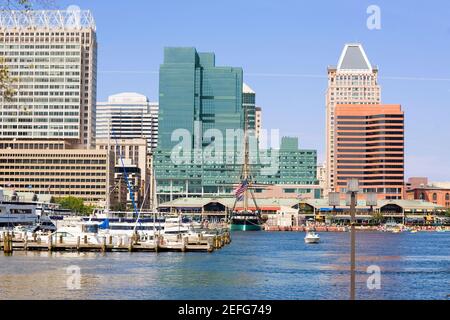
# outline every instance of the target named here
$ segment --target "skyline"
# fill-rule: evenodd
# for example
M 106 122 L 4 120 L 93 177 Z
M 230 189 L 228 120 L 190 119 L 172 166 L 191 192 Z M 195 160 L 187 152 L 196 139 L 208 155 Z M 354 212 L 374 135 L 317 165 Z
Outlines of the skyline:
M 92 11 L 96 21 L 99 46 L 98 65 L 98 102 L 105 101 L 108 96 L 119 92 L 132 91 L 144 94 L 152 101 L 158 101 L 158 72 L 165 46 L 191 46 L 203 51 L 215 51 L 218 64 L 243 68 L 245 82 L 256 91 L 257 105 L 263 109 L 262 122 L 265 129 L 280 129 L 280 136 L 299 136 L 300 147 L 317 149 L 320 163 L 324 160 L 325 142 L 325 94 L 327 83 L 326 66 L 336 64 L 345 42 L 361 42 L 370 61 L 379 67 L 379 82 L 382 88 L 382 103 L 400 103 L 405 110 L 406 132 L 406 177 L 427 176 L 432 180 L 450 180 L 449 160 L 450 150 L 443 148 L 450 137 L 450 131 L 446 127 L 448 119 L 440 116 L 444 114 L 450 92 L 450 75 L 445 67 L 449 49 L 450 26 L 445 14 L 450 5 L 440 0 L 442 9 L 437 13 L 423 4 L 376 2 L 381 10 L 382 30 L 369 30 L 366 26 L 368 2 L 328 3 L 324 1 L 306 6 L 288 0 L 284 8 L 268 1 L 257 2 L 249 1 L 239 5 L 239 11 L 233 10 L 234 0 L 226 4 L 201 2 L 194 5 L 178 1 L 154 2 L 134 1 L 132 6 L 121 3 L 106 6 L 105 2 L 74 1 L 61 1 L 60 9 L 73 4 Z M 117 19 L 132 15 L 134 19 L 117 23 Z M 175 3 L 180 10 L 172 10 Z M 220 12 L 217 16 L 209 12 Z

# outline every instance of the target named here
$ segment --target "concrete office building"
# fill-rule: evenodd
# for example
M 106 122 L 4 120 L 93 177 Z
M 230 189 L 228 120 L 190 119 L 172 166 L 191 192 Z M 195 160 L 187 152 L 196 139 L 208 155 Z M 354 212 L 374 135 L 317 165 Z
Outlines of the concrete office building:
M 255 91 L 251 88 L 245 83 L 243 83 L 242 100 L 243 100 L 242 105 L 243 106 L 246 119 L 246 128 L 250 135 L 258 137 L 256 134 L 256 95 Z
M 40 140 L 53 139 L 61 139 L 70 140 L 84 147 L 92 147 L 95 142 L 95 116 L 97 57 L 96 26 L 92 14 L 88 11 L 74 9 L 65 11 L 57 10 L 37 11 L 33 10 L 21 11 L 4 10 L 0 12 L 0 54 L 12 77 L 19 79 L 15 85 L 17 94 L 9 101 L 0 97 L 0 139 L 36 139 Z
M 110 186 L 113 185 L 114 173 L 114 153 L 108 154 L 106 150 L 84 149 L 79 149 L 65 141 L 14 140 L 1 140 L 0 145 L 0 187 L 21 192 L 33 192 L 40 195 L 48 195 L 56 197 L 72 196 L 82 198 L 87 204 L 103 206 L 106 201 L 108 178 Z
M 378 84 L 378 68 L 372 65 L 368 59 L 364 50 L 361 44 L 346 44 L 343 50 L 337 65 L 328 67 L 328 87 L 326 95 L 326 152 L 327 176 L 325 193 L 336 190 L 337 186 L 336 161 L 336 144 L 335 109 L 338 104 L 342 104 L 373 105 L 381 103 L 381 90 Z
M 145 201 L 144 208 L 148 208 L 149 204 L 149 198 L 152 191 L 150 188 L 150 179 L 151 171 L 150 156 L 147 151 L 148 143 L 147 139 L 140 138 L 138 139 L 97 139 L 96 146 L 97 150 L 107 150 L 109 144 L 110 150 L 115 154 L 115 183 L 114 187 L 125 189 L 119 193 L 126 193 L 126 199 L 123 195 L 119 197 L 122 205 L 127 205 L 130 209 L 132 204 L 130 195 L 124 175 L 124 167 L 127 174 L 127 176 L 134 194 L 134 199 L 139 208 L 144 200 Z M 117 183 L 122 182 L 122 187 Z
M 158 135 L 158 103 L 150 102 L 146 96 L 136 93 L 127 92 L 109 96 L 107 102 L 98 102 L 96 113 L 96 135 L 97 139 L 107 139 L 109 135 L 113 139 L 123 139 L 146 138 L 148 146 L 147 150 L 150 152 L 157 147 Z

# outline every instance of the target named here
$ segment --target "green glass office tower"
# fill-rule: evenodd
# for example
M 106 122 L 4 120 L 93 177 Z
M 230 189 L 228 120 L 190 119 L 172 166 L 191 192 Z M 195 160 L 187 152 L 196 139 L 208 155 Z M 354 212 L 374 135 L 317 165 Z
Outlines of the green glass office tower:
M 261 169 L 273 165 L 260 162 L 259 152 L 255 132 L 255 92 L 243 82 L 243 72 L 241 68 L 215 66 L 215 57 L 213 53 L 199 53 L 193 48 L 164 48 L 164 63 L 160 66 L 159 117 L 158 147 L 154 154 L 154 164 L 156 180 L 156 191 L 159 203 L 169 201 L 179 197 L 193 197 L 232 196 L 233 188 L 240 180 L 242 165 L 243 147 L 238 140 L 226 140 L 226 130 L 244 129 L 244 119 L 249 132 L 250 148 L 251 178 L 258 183 L 292 185 L 317 185 L 316 172 L 316 150 L 298 150 L 298 138 L 283 138 L 280 149 L 277 154 L 272 150 L 267 150 L 267 157 L 275 159 L 279 167 L 268 173 Z M 187 163 L 178 163 L 172 158 L 173 152 L 180 144 L 180 140 L 172 141 L 173 134 L 181 130 L 188 132 L 190 137 L 189 144 L 191 148 Z M 208 163 L 203 156 L 205 151 L 213 145 L 217 145 L 217 137 L 207 133 L 214 129 L 225 139 L 221 149 L 217 150 L 223 161 L 219 163 Z
M 157 192 L 159 201 L 166 201 L 179 196 L 200 196 L 206 194 L 216 194 L 226 192 L 231 192 L 233 184 L 239 182 L 240 168 L 237 164 L 204 164 L 197 154 L 193 151 L 190 163 L 178 164 L 173 162 L 171 156 L 173 148 L 178 145 L 179 141 L 172 141 L 172 134 L 178 129 L 184 129 L 191 134 L 192 139 L 191 144 L 192 150 L 199 146 L 202 150 L 215 141 L 216 137 L 210 135 L 204 136 L 208 129 L 218 129 L 226 138 L 226 129 L 243 129 L 244 116 L 242 96 L 243 80 L 243 72 L 241 68 L 215 66 L 215 53 L 198 53 L 195 48 L 165 48 L 164 55 L 164 63 L 160 66 L 159 101 L 159 133 L 158 148 L 155 153 L 155 173 L 157 185 Z M 223 149 L 225 153 L 227 143 L 233 143 L 224 139 Z M 236 151 L 230 156 L 235 157 Z
M 159 100 L 160 104 L 159 125 L 159 145 L 161 150 L 170 150 L 178 143 L 171 141 L 171 136 L 174 130 L 182 128 L 186 129 L 194 135 L 198 134 L 194 130 L 194 121 L 199 121 L 201 125 L 201 131 L 205 133 L 206 129 L 215 128 L 225 132 L 225 129 L 235 129 L 242 128 L 242 86 L 243 72 L 241 68 L 225 67 L 215 67 L 215 53 L 198 53 L 195 48 L 165 48 L 164 55 L 164 64 L 160 65 Z M 209 144 L 205 140 L 203 144 Z

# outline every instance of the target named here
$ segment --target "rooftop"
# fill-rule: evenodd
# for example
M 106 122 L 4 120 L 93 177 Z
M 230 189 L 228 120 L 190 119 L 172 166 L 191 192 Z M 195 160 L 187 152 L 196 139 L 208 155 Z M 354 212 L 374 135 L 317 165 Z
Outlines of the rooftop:
M 346 44 L 343 50 L 338 63 L 337 70 L 363 70 L 372 71 L 372 66 L 368 59 L 364 50 L 361 44 Z
M 243 93 L 246 93 L 255 94 L 255 91 L 249 86 L 245 83 L 243 83 Z
M 257 205 L 263 210 L 278 210 L 283 207 L 287 207 L 291 208 L 301 203 L 307 204 L 317 209 L 332 208 L 329 203 L 327 198 L 321 199 L 310 199 L 306 200 L 294 199 L 286 199 L 266 198 L 264 199 L 256 199 Z M 178 198 L 172 201 L 160 204 L 159 208 L 200 208 L 210 203 L 217 202 L 228 208 L 233 208 L 235 199 L 231 197 L 227 198 Z M 387 205 L 396 205 L 406 210 L 428 210 L 430 211 L 443 209 L 442 207 L 433 203 L 419 200 L 379 200 L 376 208 L 381 208 Z M 358 200 L 357 208 L 362 209 L 370 208 L 366 205 L 366 200 Z M 346 201 L 342 200 L 340 205 L 336 208 L 347 208 Z M 254 207 L 253 201 L 249 201 L 249 208 Z M 243 206 L 238 203 L 237 207 Z
M 108 97 L 108 103 L 115 104 L 147 104 L 149 100 L 146 96 L 138 93 L 132 92 L 122 92 L 124 93 L 119 93 Z
M 18 11 L 14 10 L 0 10 L 0 30 L 22 30 L 45 29 L 52 30 L 57 29 L 70 30 L 91 29 L 95 30 L 96 28 L 95 21 L 92 14 L 89 10 L 82 10 L 76 6 L 71 6 L 66 10 L 22 10 Z

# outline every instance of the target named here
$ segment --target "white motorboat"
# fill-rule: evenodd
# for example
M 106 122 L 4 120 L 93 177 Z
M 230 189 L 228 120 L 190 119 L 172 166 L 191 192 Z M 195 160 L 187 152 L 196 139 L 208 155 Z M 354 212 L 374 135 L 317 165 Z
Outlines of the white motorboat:
M 82 241 L 86 236 L 87 243 L 92 244 L 102 244 L 102 239 L 107 236 L 103 234 L 99 234 L 99 223 L 84 222 L 80 222 L 71 224 L 72 225 L 66 225 L 58 228 L 56 232 L 52 233 L 52 241 L 55 242 L 62 238 L 65 243 L 76 243 L 79 237 Z
M 0 197 L 0 229 L 11 230 L 16 226 L 32 227 L 39 226 L 39 230 L 46 231 L 54 231 L 56 228 L 50 219 L 47 214 L 47 208 L 48 204 L 36 202 L 16 201 L 6 201 Z
M 306 244 L 312 244 L 319 243 L 320 241 L 320 237 L 317 233 L 313 232 L 308 232 L 305 237 L 304 239 Z

